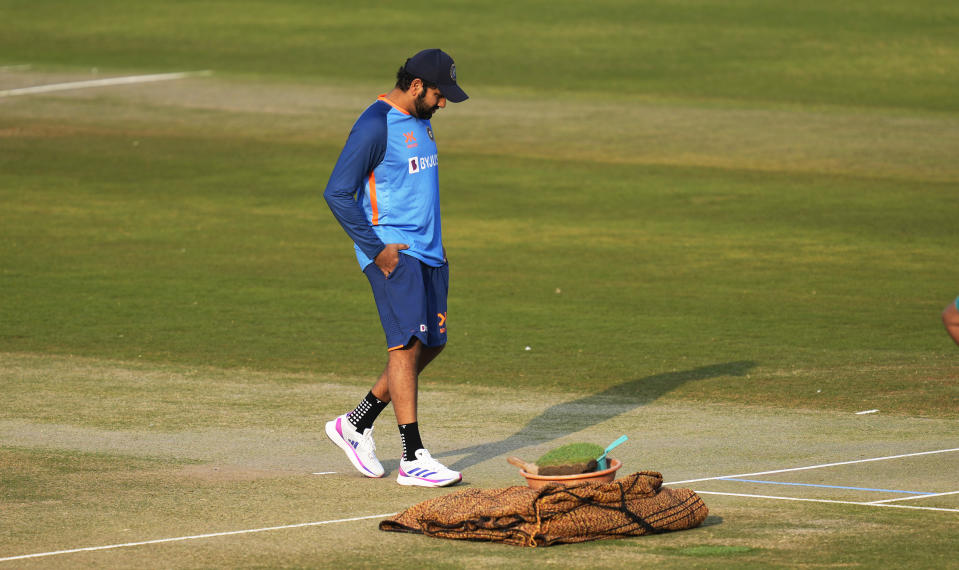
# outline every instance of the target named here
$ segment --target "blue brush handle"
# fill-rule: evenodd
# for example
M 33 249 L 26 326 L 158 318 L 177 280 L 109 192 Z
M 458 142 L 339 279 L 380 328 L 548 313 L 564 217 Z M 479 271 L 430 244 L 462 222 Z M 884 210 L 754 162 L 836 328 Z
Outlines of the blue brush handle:
M 628 440 L 627 435 L 623 435 L 616 440 L 607 447 L 604 452 L 597 460 L 597 470 L 605 470 L 607 467 L 607 463 L 606 458 L 608 453 L 613 449 Z

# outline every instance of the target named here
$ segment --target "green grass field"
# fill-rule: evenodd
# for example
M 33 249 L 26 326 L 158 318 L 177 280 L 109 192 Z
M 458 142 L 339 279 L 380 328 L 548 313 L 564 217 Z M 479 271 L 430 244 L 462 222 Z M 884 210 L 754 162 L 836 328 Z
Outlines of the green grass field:
M 505 454 L 535 456 L 558 441 L 632 439 L 622 452 L 626 468 L 659 470 L 675 481 L 959 447 L 959 351 L 942 329 L 938 313 L 959 294 L 959 38 L 959 8 L 940 2 L 628 2 L 404 3 L 263 1 L 119 2 L 0 0 L 0 432 L 0 549 L 0 557 L 394 512 L 437 493 L 397 488 L 394 482 L 360 480 L 322 435 L 322 422 L 356 403 L 382 367 L 384 343 L 366 281 L 320 194 L 352 123 L 412 52 L 440 46 L 452 53 L 469 102 L 449 105 L 432 120 L 440 146 L 445 238 L 452 272 L 449 348 L 421 379 L 425 442 L 466 470 L 466 484 L 493 487 L 518 483 Z M 386 565 L 395 552 L 424 556 L 434 567 L 618 564 L 718 567 L 887 564 L 942 567 L 959 545 L 934 533 L 956 522 L 956 513 L 704 496 L 712 514 L 705 527 L 685 533 L 537 551 L 378 533 L 373 520 L 19 561 L 41 567 Z M 956 462 L 945 453 L 904 473 L 877 461 L 876 472 L 847 474 L 846 486 L 956 491 Z M 5 94 L 22 87 L 117 76 L 204 70 L 213 74 L 178 80 L 27 95 Z M 377 424 L 382 458 L 396 451 L 389 410 Z M 355 555 L 388 544 L 366 563 Z

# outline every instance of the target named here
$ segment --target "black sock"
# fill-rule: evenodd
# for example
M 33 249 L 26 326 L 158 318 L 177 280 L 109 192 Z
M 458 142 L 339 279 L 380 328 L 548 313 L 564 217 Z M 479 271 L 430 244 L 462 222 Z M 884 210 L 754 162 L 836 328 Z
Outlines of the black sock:
M 375 420 L 380 413 L 389 403 L 380 401 L 370 391 L 353 411 L 347 414 L 347 418 L 357 431 L 362 434 L 364 430 L 372 427 Z
M 408 461 L 416 460 L 415 452 L 423 447 L 419 431 L 417 421 L 409 424 L 402 424 L 398 426 L 399 428 L 403 450 L 403 460 Z

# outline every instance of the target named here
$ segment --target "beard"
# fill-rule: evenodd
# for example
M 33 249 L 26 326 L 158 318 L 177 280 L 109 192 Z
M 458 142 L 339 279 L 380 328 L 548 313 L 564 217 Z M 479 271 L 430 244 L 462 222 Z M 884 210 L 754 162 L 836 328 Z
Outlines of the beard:
M 414 100 L 415 112 L 418 119 L 429 120 L 435 112 L 439 109 L 439 105 L 433 106 L 428 106 L 425 102 L 426 89 Z

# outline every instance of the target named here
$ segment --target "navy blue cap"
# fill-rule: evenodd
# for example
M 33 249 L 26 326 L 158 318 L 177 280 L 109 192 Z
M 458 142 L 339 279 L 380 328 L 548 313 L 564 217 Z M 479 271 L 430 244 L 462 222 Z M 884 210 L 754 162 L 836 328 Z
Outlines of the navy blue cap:
M 445 98 L 452 102 L 457 103 L 466 100 L 469 96 L 457 85 L 455 64 L 451 56 L 439 49 L 428 49 L 419 52 L 405 62 L 404 69 L 412 75 L 437 86 Z

